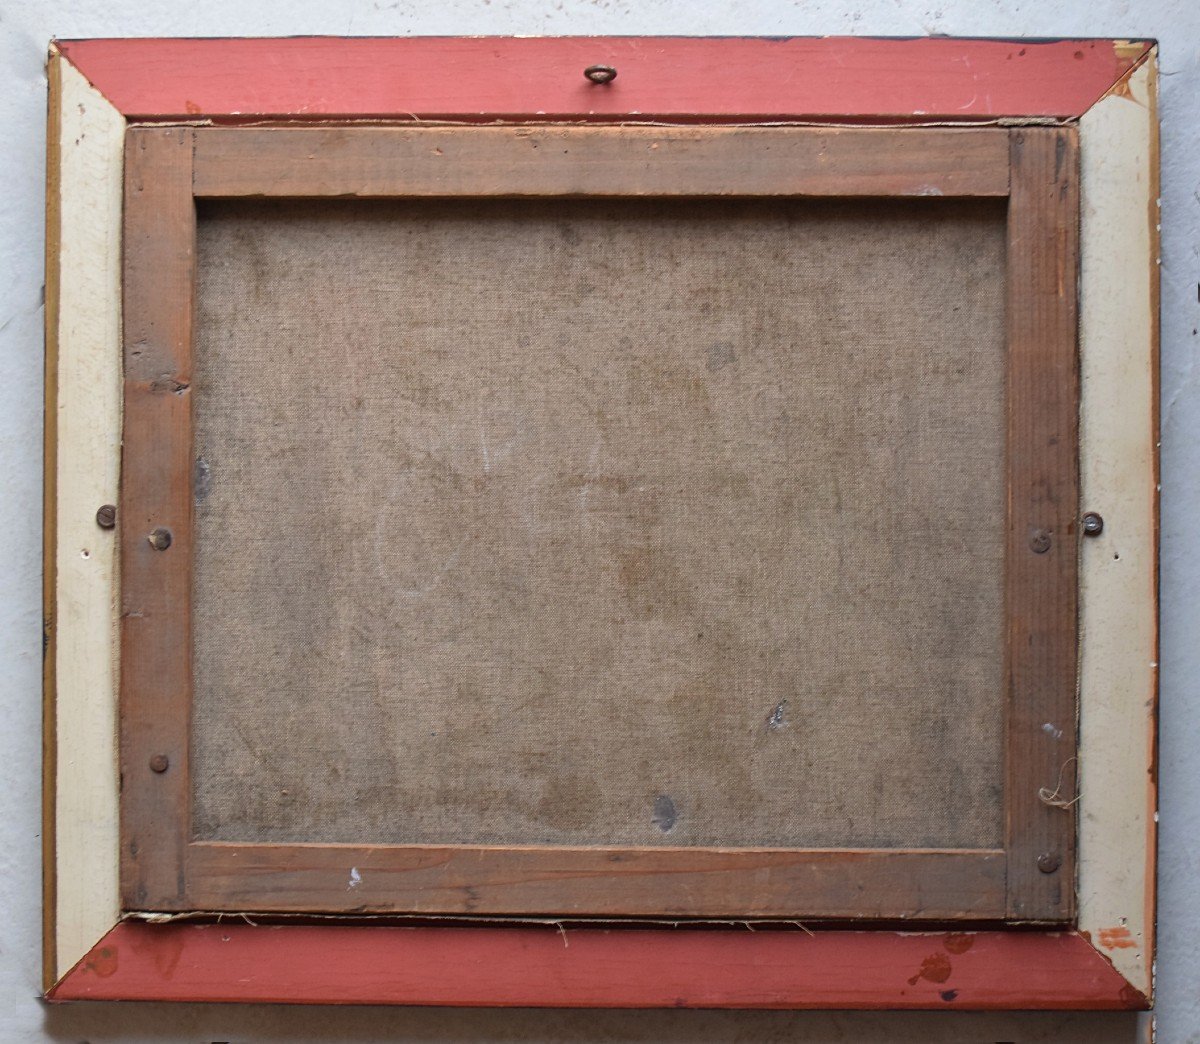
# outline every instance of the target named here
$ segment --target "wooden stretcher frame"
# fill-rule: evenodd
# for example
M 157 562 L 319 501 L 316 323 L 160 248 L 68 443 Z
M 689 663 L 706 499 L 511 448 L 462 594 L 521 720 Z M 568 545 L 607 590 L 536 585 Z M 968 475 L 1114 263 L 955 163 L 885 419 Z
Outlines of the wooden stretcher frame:
M 125 391 L 120 499 L 121 648 L 122 888 L 124 910 L 616 917 L 813 917 L 874 920 L 1067 922 L 1073 913 L 1074 809 L 1043 803 L 1038 787 L 1053 789 L 1074 754 L 1077 509 L 1075 272 L 1078 193 L 1076 130 L 1069 127 L 973 128 L 553 127 L 136 127 L 126 132 L 123 313 Z M 1005 845 L 994 849 L 825 850 L 685 847 L 257 844 L 192 840 L 189 746 L 192 698 L 191 629 L 193 439 L 191 398 L 196 200 L 216 198 L 573 197 L 706 197 L 708 196 L 1008 198 L 1008 671 L 1011 678 L 1007 738 Z M 162 526 L 172 534 L 171 547 L 158 551 L 146 537 Z M 1039 729 L 1048 721 L 1063 734 L 1048 744 Z M 1048 534 L 1049 547 L 1030 547 L 1036 533 Z M 166 758 L 166 772 L 150 768 L 154 758 Z
M 80 41 L 52 47 L 47 243 L 46 778 L 46 986 L 52 999 L 96 998 L 555 1005 L 837 1007 L 1139 1007 L 1149 1003 L 1153 937 L 1157 358 L 1157 160 L 1153 45 L 1146 42 L 648 39 Z M 991 916 L 1012 921 L 1071 919 L 1053 931 L 893 932 L 570 927 L 568 947 L 554 925 L 384 927 L 347 923 L 262 925 L 153 924 L 155 911 L 184 907 L 252 913 L 264 908 L 230 892 L 141 904 L 128 878 L 121 893 L 117 702 L 120 607 L 118 542 L 94 522 L 97 506 L 118 502 L 123 380 L 120 298 L 122 221 L 197 196 L 268 192 L 256 165 L 230 163 L 223 150 L 280 146 L 273 183 L 278 194 L 396 192 L 395 164 L 378 164 L 377 141 L 393 151 L 433 133 L 457 144 L 491 142 L 511 151 L 521 135 L 570 135 L 572 142 L 664 140 L 681 153 L 701 138 L 737 148 L 772 124 L 811 124 L 831 154 L 900 134 L 923 139 L 912 168 L 860 159 L 862 194 L 1009 192 L 1007 162 L 1001 187 L 992 164 L 936 165 L 937 142 L 1004 141 L 1004 158 L 1033 154 L 1055 168 L 1078 137 L 1081 168 L 1079 510 L 1101 511 L 1106 531 L 1079 547 L 1079 777 L 1049 782 L 1061 794 L 1079 794 L 1077 888 L 1026 909 L 1002 902 Z M 156 199 L 149 208 L 123 207 L 126 138 L 133 165 L 145 146 L 189 156 L 187 179 L 129 179 Z M 1074 723 L 1009 720 L 1029 756 L 1010 765 L 1060 770 Z M 191 263 L 163 226 L 147 230 L 167 251 L 138 251 L 155 280 L 181 278 Z M 145 380 L 148 416 L 133 408 L 125 424 L 180 425 L 175 396 L 152 392 Z M 159 343 L 186 343 L 161 333 L 188 321 L 167 295 L 161 313 L 144 316 Z M 337 171 L 302 161 L 333 149 L 352 152 L 353 184 L 337 184 Z M 849 193 L 795 156 L 787 171 L 811 191 Z M 411 165 L 404 192 L 445 192 L 444 173 Z M 395 130 L 339 129 L 320 150 L 308 144 L 332 132 L 296 123 L 396 123 Z M 600 88 L 581 79 L 583 67 L 600 61 L 618 67 L 620 79 Z M 146 536 L 126 534 L 125 583 L 135 582 Z M 188 662 L 163 646 L 156 679 L 190 675 Z M 720 191 L 721 164 L 706 185 L 679 185 L 680 170 L 663 165 L 674 191 Z M 551 191 L 587 193 L 573 167 L 563 169 Z M 1070 270 L 1041 272 L 1073 306 Z M 523 191 L 529 174 L 516 166 L 494 193 Z M 1048 880 L 1032 863 L 1043 839 L 1034 834 L 1023 857 L 1033 882 Z M 673 124 L 675 128 L 563 128 L 564 123 Z M 417 122 L 523 124 L 514 128 L 413 127 Z M 162 739 L 150 721 L 133 742 Z M 1075 650 L 1056 669 L 1076 677 Z M 1043 150 L 1025 141 L 1065 142 Z

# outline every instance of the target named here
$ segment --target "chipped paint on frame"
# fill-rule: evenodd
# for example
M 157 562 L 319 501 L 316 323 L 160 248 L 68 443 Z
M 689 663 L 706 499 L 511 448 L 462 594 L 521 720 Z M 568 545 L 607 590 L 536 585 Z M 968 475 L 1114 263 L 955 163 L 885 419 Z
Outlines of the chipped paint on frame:
M 1097 511 L 1105 519 L 1102 535 L 1081 541 L 1079 924 L 1131 984 L 1148 996 L 1152 990 L 1156 821 L 1155 751 L 1157 706 L 1157 367 L 1158 291 L 1156 55 L 1153 51 L 1081 119 L 1081 511 Z
M 118 917 L 118 776 L 116 746 L 117 698 L 117 595 L 116 530 L 97 525 L 97 508 L 117 501 L 121 422 L 120 259 L 124 117 L 65 59 L 53 50 L 49 58 L 53 136 L 49 142 L 47 297 L 47 603 L 46 809 L 54 814 L 44 833 L 46 979 L 51 981 L 78 961 Z

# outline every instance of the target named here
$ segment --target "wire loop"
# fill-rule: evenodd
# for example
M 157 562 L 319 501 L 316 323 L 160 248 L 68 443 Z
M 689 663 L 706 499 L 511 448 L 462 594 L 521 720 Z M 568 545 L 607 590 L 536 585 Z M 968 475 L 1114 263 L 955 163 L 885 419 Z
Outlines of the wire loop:
M 584 75 L 591 83 L 599 85 L 611 83 L 617 77 L 617 70 L 613 67 L 605 65 L 592 65 L 584 70 Z

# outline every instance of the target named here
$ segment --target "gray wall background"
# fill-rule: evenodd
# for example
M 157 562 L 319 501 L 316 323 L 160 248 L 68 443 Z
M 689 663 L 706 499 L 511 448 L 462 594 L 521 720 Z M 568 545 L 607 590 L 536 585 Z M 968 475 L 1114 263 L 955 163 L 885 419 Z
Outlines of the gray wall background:
M 1197 372 L 1200 314 L 1200 7 L 1195 0 L 736 0 L 450 0 L 424 4 L 410 0 L 75 0 L 0 0 L 0 445 L 0 938 L 0 1042 L 337 1041 L 473 1042 L 478 1041 L 690 1041 L 1026 1042 L 1107 1044 L 1147 1039 L 1149 1020 L 1128 1015 L 940 1014 L 481 1011 L 137 1005 L 46 1007 L 39 1002 L 40 892 L 40 645 L 44 151 L 46 92 L 44 54 L 51 37 L 120 36 L 594 34 L 778 35 L 1151 36 L 1160 39 L 1163 166 L 1161 816 L 1158 1040 L 1172 1044 L 1200 1041 L 1200 709 L 1196 697 L 1200 657 L 1200 385 Z

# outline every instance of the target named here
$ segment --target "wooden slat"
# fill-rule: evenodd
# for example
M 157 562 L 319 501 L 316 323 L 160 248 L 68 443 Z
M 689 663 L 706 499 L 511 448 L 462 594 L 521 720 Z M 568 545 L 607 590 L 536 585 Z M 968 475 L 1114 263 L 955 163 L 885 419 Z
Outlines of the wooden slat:
M 57 699 L 56 678 L 57 512 L 57 460 L 59 273 L 61 233 L 62 125 L 62 61 L 60 56 L 52 54 L 47 64 L 49 96 L 47 129 L 45 243 L 45 349 L 43 473 L 42 699 L 42 892 L 43 986 L 48 989 L 58 977 L 57 931 Z
M 1077 130 L 1063 127 L 1011 131 L 1012 170 L 1009 226 L 1008 299 L 1009 307 L 1008 558 L 1009 680 L 1006 786 L 1009 917 L 1024 920 L 1067 920 L 1075 911 L 1075 810 L 1051 802 L 1069 803 L 1075 795 L 1078 505 L 1078 429 L 1077 277 L 1079 198 Z
M 195 131 L 195 191 L 197 196 L 539 196 L 543 195 L 658 196 L 1005 196 L 1008 192 L 1008 135 L 999 129 L 921 130 L 783 128 L 511 127 L 471 128 L 316 128 L 260 129 L 200 128 Z
M 1101 537 L 1084 539 L 1080 564 L 1081 688 L 1079 862 L 1079 923 L 1132 984 L 1148 993 L 1153 985 L 1156 875 L 1158 660 L 1157 633 L 1159 192 L 1156 66 L 1151 58 L 1081 120 L 1081 506 L 1101 513 L 1105 523 Z
M 833 37 L 741 38 L 625 37 L 309 38 L 277 39 L 137 39 L 62 41 L 60 47 L 125 115 L 139 119 L 387 118 L 398 119 L 698 119 L 965 120 L 1022 116 L 1078 117 L 1147 51 L 1148 41 Z M 619 77 L 608 86 L 593 86 L 582 77 L 583 69 L 598 62 L 616 66 Z
M 157 925 L 126 922 L 116 926 L 49 996 L 54 1001 L 103 999 L 299 1003 L 495 1006 L 993 1010 L 1140 1009 L 1147 1003 L 1079 934 L 1030 932 L 928 933 L 718 929 L 606 929 L 545 926 L 488 928 L 199 925 Z
M 190 592 L 192 512 L 190 379 L 195 218 L 191 187 L 192 129 L 132 129 L 127 133 L 124 256 L 124 448 L 120 497 L 122 597 L 121 660 L 121 894 L 125 908 L 176 908 L 183 900 L 183 852 L 189 827 L 188 735 L 191 697 Z M 156 550 L 149 535 L 160 526 L 173 535 L 169 549 Z M 165 772 L 154 772 L 150 762 L 161 755 L 170 762 Z
M 969 918 L 985 920 L 1004 916 L 1004 853 L 1000 851 L 854 851 L 453 847 L 245 844 L 207 843 L 188 847 L 188 899 L 194 908 L 207 910 L 381 912 L 460 914 L 753 917 L 902 918 L 931 921 Z
M 67 970 L 117 918 L 118 839 L 117 703 L 117 535 L 96 525 L 97 508 L 117 501 L 121 430 L 120 295 L 122 174 L 125 122 L 79 72 L 52 50 L 47 67 L 51 85 L 47 201 L 45 584 L 46 637 L 43 825 L 47 977 L 53 980 Z

